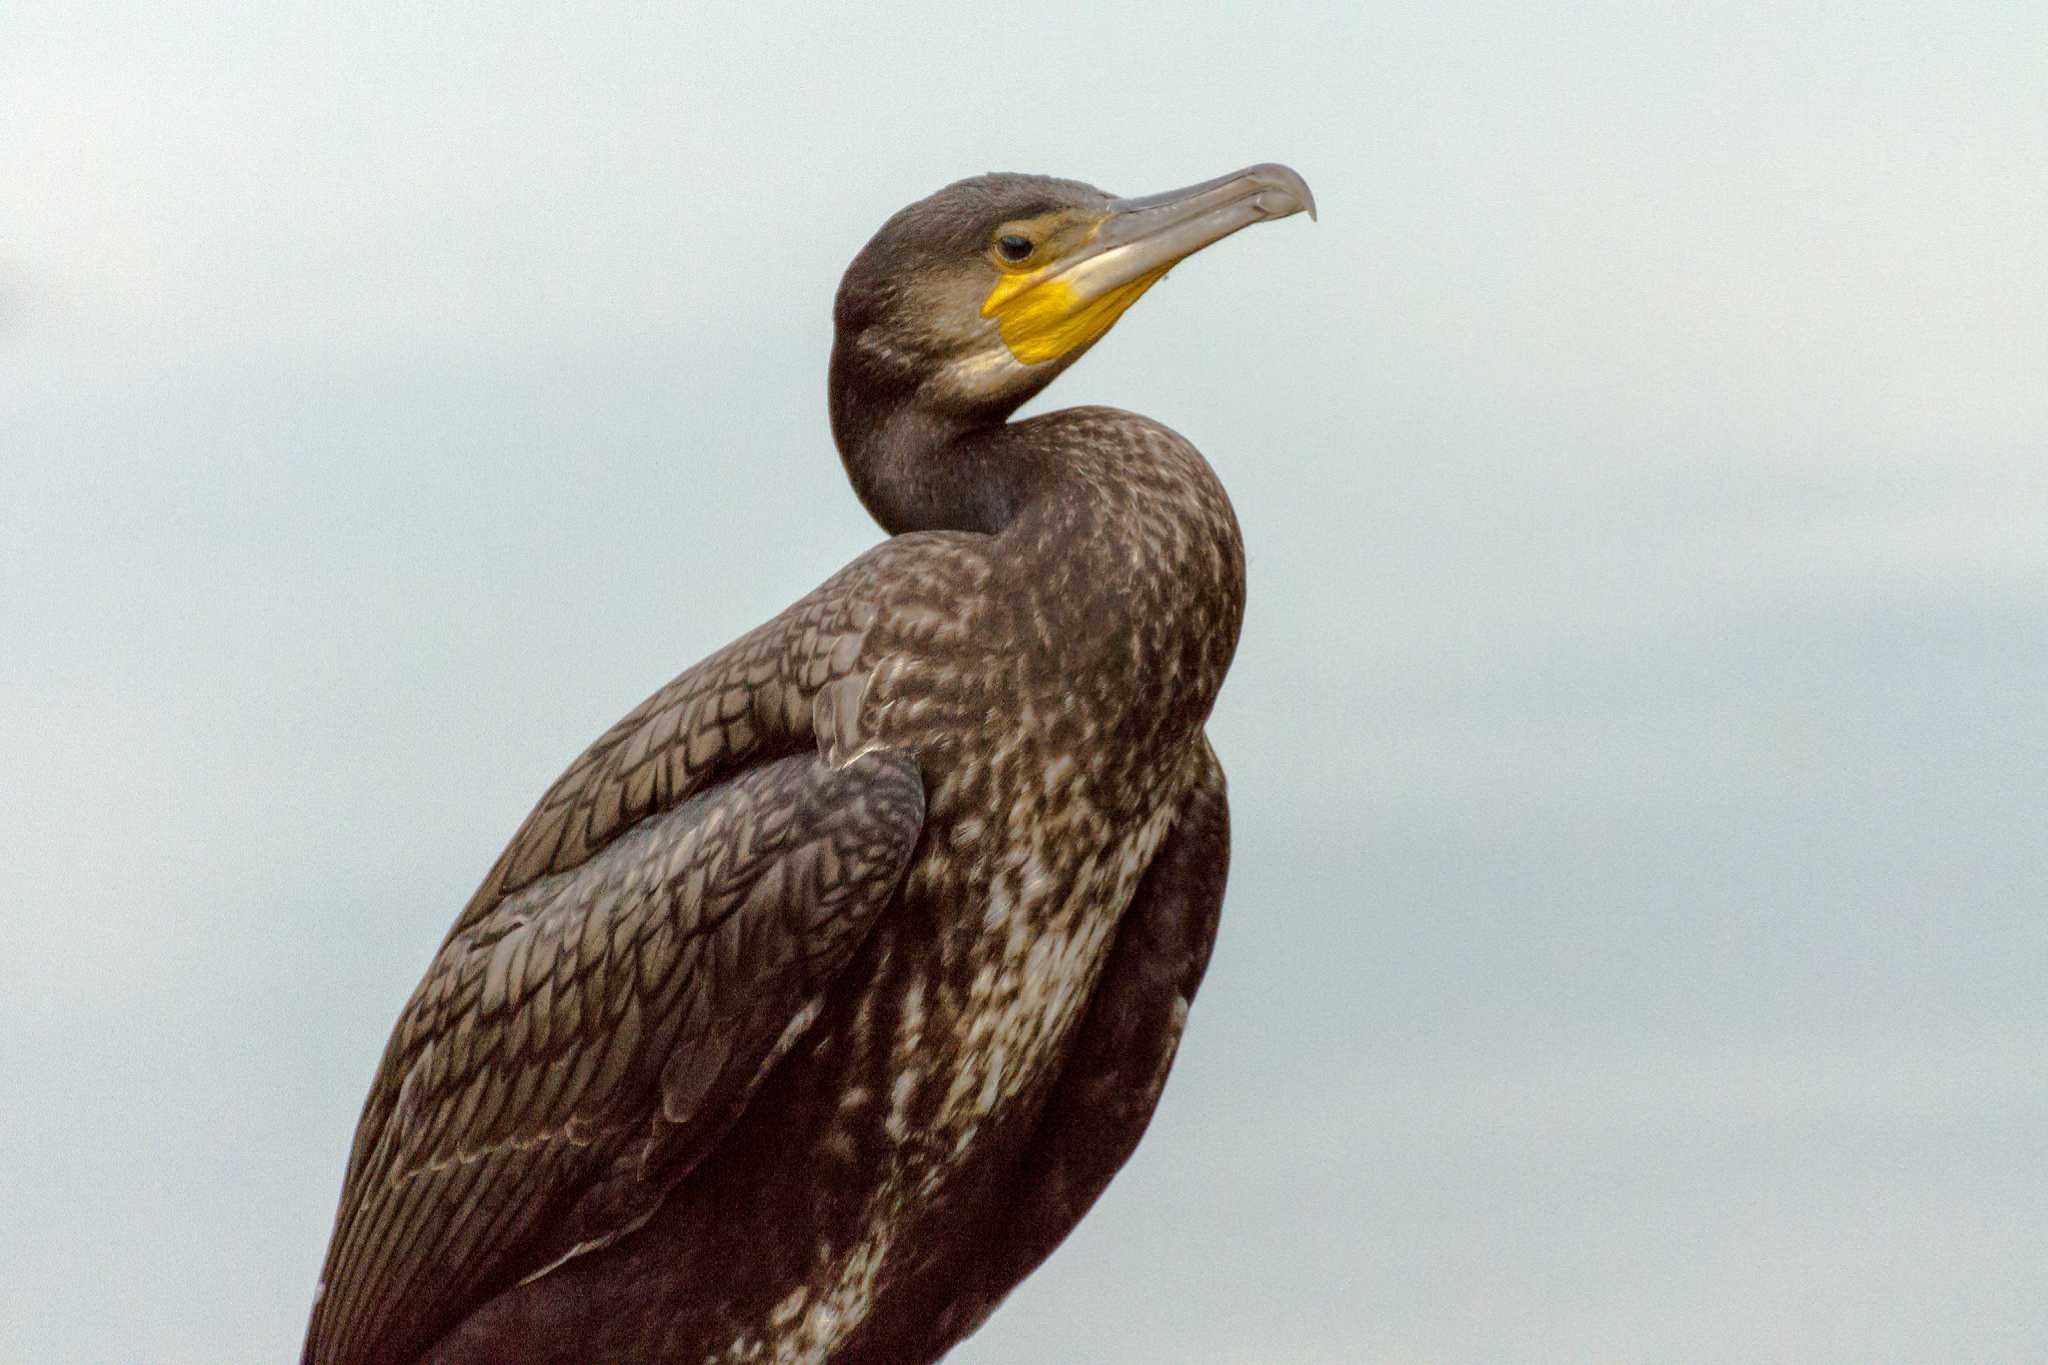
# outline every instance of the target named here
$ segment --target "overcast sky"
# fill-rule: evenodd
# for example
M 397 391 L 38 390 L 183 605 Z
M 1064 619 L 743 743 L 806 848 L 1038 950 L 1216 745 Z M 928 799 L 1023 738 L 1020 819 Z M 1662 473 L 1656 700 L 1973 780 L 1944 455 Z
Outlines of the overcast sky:
M 672 674 L 796 598 L 877 537 L 841 479 L 823 410 L 831 290 L 851 253 L 900 204 L 986 168 L 1053 172 L 1140 194 L 1271 159 L 1303 171 L 1322 213 L 1242 235 L 1177 271 L 1038 406 L 1104 401 L 1151 414 L 1193 438 L 1233 490 L 1250 551 L 1250 615 L 1211 733 L 1231 775 L 1238 843 L 1221 942 L 1158 1121 L 1095 1215 L 954 1359 L 965 1364 L 2048 1359 L 2048 9 L 1995 4 L 1192 7 L 1095 2 L 862 16 L 770 5 L 258 7 L 9 6 L 0 16 L 0 1084 L 0 1359 L 29 1362 L 264 1362 L 295 1358 L 360 1101 L 388 1029 L 454 914 L 542 787 L 600 730 Z

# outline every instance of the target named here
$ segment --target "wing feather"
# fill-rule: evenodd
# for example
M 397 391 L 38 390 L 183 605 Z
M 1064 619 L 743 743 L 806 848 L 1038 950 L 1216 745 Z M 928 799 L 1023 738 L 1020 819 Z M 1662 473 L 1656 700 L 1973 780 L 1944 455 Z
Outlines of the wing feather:
M 922 824 L 922 782 L 913 760 L 883 749 L 841 767 L 801 755 L 750 768 L 620 837 L 596 859 L 524 886 L 445 945 L 400 1022 L 385 1067 L 392 1096 L 347 1184 L 326 1279 L 309 1338 L 309 1361 L 409 1359 L 486 1296 L 642 1219 L 743 1103 L 799 1018 L 808 1023 L 821 982 L 846 964 L 905 870 Z
M 590 746 L 549 789 L 512 839 L 457 923 L 457 932 L 505 896 L 546 875 L 577 867 L 633 823 L 690 797 L 720 775 L 766 752 L 787 751 L 808 743 L 811 697 L 821 686 L 865 669 L 866 634 L 876 617 L 873 584 L 908 563 L 946 554 L 948 537 L 901 537 L 876 548 L 773 620 L 690 668 L 629 713 Z
M 393 1032 L 358 1126 L 305 1354 L 308 1362 L 405 1360 L 487 1292 L 618 1234 L 645 1214 L 735 1118 L 761 1077 L 816 1013 L 819 991 L 852 955 L 910 859 L 922 820 L 922 784 L 909 758 L 850 742 L 844 692 L 877 667 L 869 632 L 893 587 L 970 582 L 984 569 L 965 535 L 926 532 L 881 544 L 783 614 L 677 677 L 600 737 L 547 789 L 466 906 Z M 833 722 L 821 736 L 814 715 L 826 688 Z

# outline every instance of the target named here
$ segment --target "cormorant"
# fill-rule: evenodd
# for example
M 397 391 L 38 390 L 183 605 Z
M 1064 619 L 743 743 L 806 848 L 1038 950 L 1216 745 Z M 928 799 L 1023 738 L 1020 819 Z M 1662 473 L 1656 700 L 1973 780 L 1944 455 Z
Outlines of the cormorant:
M 1097 406 L 1008 421 L 1178 261 L 1240 228 L 1314 207 L 1295 171 L 1263 164 L 1169 194 L 1122 200 L 1075 181 L 999 173 L 960 181 L 893 215 L 853 261 L 837 294 L 830 386 L 831 429 L 858 497 L 891 537 L 778 616 L 682 674 L 605 733 L 552 785 L 481 884 L 399 1017 L 358 1126 L 303 1357 L 308 1364 L 933 1361 L 973 1329 L 1074 1227 L 1133 1149 L 1157 1102 L 1214 938 L 1229 856 L 1224 777 L 1203 730 L 1240 633 L 1245 565 L 1234 511 L 1208 464 L 1186 440 L 1149 418 Z

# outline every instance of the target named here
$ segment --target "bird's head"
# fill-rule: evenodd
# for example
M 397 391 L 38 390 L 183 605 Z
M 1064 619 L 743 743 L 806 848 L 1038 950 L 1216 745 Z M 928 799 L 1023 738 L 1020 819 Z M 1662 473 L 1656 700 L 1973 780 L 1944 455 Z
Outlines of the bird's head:
M 1138 198 L 1117 198 L 1081 182 L 1021 174 L 990 174 L 959 181 L 899 211 L 875 234 L 846 271 L 835 304 L 833 419 L 844 445 L 856 403 L 901 404 L 969 425 L 1002 421 L 1101 338 L 1129 306 L 1180 260 L 1245 227 L 1315 208 L 1303 178 L 1286 166 L 1263 164 L 1182 189 Z

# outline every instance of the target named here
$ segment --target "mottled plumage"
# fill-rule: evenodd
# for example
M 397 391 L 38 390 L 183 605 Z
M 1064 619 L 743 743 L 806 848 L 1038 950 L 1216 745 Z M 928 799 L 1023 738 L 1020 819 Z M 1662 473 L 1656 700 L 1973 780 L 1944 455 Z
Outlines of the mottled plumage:
M 1155 208 L 1064 182 L 988 176 L 894 218 L 847 275 L 833 368 L 835 431 L 857 489 L 895 535 L 773 620 L 680 676 L 601 737 L 545 795 L 472 899 L 398 1021 L 359 1126 L 305 1354 L 308 1362 L 921 1361 L 937 1359 L 1059 1243 L 1131 1152 L 1156 1103 L 1213 940 L 1229 849 L 1223 776 L 1201 730 L 1234 650 L 1243 608 L 1243 550 L 1227 497 L 1194 447 L 1156 422 L 1110 409 L 1075 409 L 1012 424 L 1008 414 L 1099 335 L 1049 365 L 1006 365 L 968 321 L 931 315 L 1002 263 L 973 244 L 1025 221 L 1073 236 Z M 1275 193 L 1306 200 L 1293 174 L 1254 167 L 1249 193 Z

